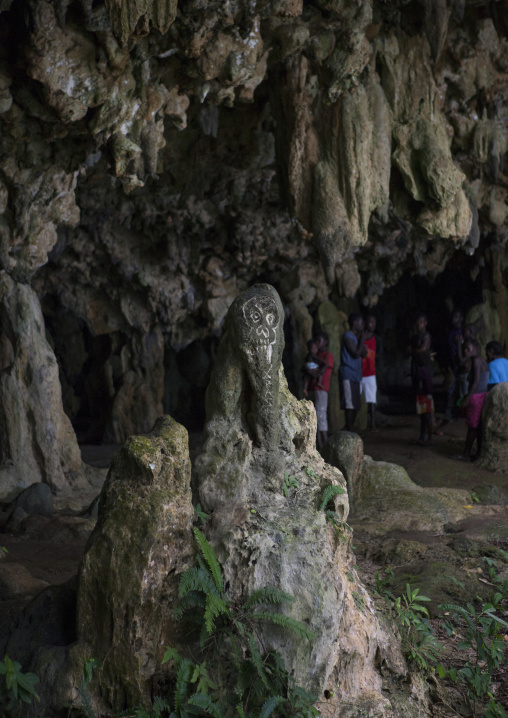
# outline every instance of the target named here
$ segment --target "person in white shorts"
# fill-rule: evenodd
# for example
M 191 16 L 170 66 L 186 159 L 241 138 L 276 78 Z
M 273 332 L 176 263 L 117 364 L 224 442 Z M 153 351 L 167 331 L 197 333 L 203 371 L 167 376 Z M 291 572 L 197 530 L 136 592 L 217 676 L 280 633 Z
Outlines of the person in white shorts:
M 377 431 L 375 414 L 376 410 L 377 396 L 376 363 L 376 357 L 378 346 L 377 338 L 375 334 L 376 324 L 376 318 L 370 314 L 366 317 L 365 328 L 365 337 L 364 346 L 366 350 L 366 355 L 362 359 L 362 368 L 361 391 L 365 398 L 367 405 L 370 418 L 372 431 Z

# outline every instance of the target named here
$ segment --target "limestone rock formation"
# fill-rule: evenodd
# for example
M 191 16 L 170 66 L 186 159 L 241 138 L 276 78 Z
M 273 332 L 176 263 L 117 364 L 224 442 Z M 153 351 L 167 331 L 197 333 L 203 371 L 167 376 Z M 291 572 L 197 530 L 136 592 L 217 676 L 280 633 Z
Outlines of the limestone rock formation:
M 351 509 L 353 510 L 360 495 L 361 476 L 364 463 L 363 442 L 360 436 L 353 432 L 344 431 L 332 434 L 326 444 L 323 451 L 323 457 L 329 464 L 338 468 L 343 474 L 347 483 L 349 501 Z
M 470 493 L 464 490 L 440 488 L 422 488 L 413 482 L 403 467 L 383 461 L 375 461 L 369 456 L 364 455 L 362 439 L 356 433 L 343 431 L 330 436 L 322 455 L 328 463 L 340 469 L 346 478 L 350 504 L 355 525 L 372 535 L 394 530 L 407 531 L 442 531 L 445 524 L 457 523 L 468 515 L 466 507 L 470 501 Z
M 97 658 L 102 664 L 95 683 L 96 699 L 103 710 L 114 711 L 118 708 L 146 704 L 150 701 L 151 682 L 160 665 L 165 649 L 169 643 L 178 645 L 181 638 L 173 620 L 171 608 L 176 598 L 180 574 L 189 566 L 193 556 L 192 533 L 193 508 L 191 503 L 190 470 L 187 431 L 169 417 L 160 417 L 148 435 L 130 437 L 115 458 L 101 494 L 97 525 L 89 539 L 78 577 L 77 596 L 77 644 L 70 649 L 74 656 L 88 655 Z
M 442 531 L 445 524 L 458 522 L 468 515 L 466 507 L 471 500 L 470 493 L 465 490 L 441 488 L 422 488 L 412 481 L 403 467 L 382 461 L 375 461 L 365 456 L 356 491 L 357 499 L 355 503 L 355 522 L 361 523 L 362 528 L 372 533 L 385 532 L 389 530 L 398 530 L 425 531 L 429 530 Z
M 258 280 L 279 286 L 285 308 L 299 301 L 292 345 L 297 348 L 307 339 L 308 316 L 314 317 L 321 302 L 331 299 L 347 314 L 356 305 L 382 305 L 388 289 L 415 276 L 432 280 L 449 270 L 456 279 L 442 286 L 442 303 L 452 304 L 466 283 L 475 285 L 474 301 L 499 314 L 496 339 L 508 341 L 508 307 L 506 286 L 508 199 L 506 175 L 508 40 L 506 2 L 457 4 L 366 1 L 236 0 L 220 3 L 135 0 L 6 2 L 0 4 L 0 266 L 14 281 L 30 284 L 40 300 L 50 344 L 59 365 L 64 407 L 82 441 L 122 441 L 133 432 L 144 432 L 162 409 L 177 408 L 177 418 L 197 416 L 205 382 L 190 398 L 182 352 L 189 347 L 212 360 L 228 308 L 239 293 Z M 289 384 L 298 384 L 297 350 Z M 41 434 L 52 434 L 51 423 L 41 417 Z M 413 307 L 399 302 L 403 324 Z M 171 370 L 173 387 L 164 386 L 164 371 Z
M 281 651 L 288 671 L 304 686 L 321 694 L 340 685 L 340 689 L 322 710 L 324 715 L 352 715 L 368 706 L 371 715 L 398 715 L 381 694 L 382 677 L 378 670 L 379 660 L 396 674 L 405 673 L 404 662 L 395 642 L 379 625 L 370 597 L 356 575 L 347 520 L 348 504 L 346 491 L 334 499 L 341 537 L 336 534 L 318 504 L 324 489 L 331 485 L 346 489 L 342 473 L 326 464 L 315 449 L 316 416 L 311 403 L 297 400 L 289 393 L 280 360 L 283 344 L 281 307 L 277 294 L 269 285 L 256 285 L 236 299 L 230 308 L 207 395 L 207 420 L 203 450 L 192 469 L 202 505 L 213 513 L 207 533 L 221 563 L 230 599 L 238 601 L 262 586 L 276 586 L 294 595 L 297 599 L 289 611 L 291 616 L 307 623 L 317 634 L 311 643 L 291 641 L 288 636 L 268 629 L 262 631 L 263 647 Z M 282 491 L 290 476 L 295 478 L 299 486 Z M 414 706 L 415 715 L 423 715 L 420 708 Z
M 504 473 L 508 473 L 508 383 L 501 383 L 496 385 L 488 392 L 485 402 L 482 416 L 483 420 L 483 440 L 481 454 L 478 461 L 480 465 L 490 470 Z
M 57 362 L 45 335 L 44 321 L 37 296 L 29 286 L 16 282 L 5 272 L 0 273 L 0 306 L 2 330 L 1 340 L 2 364 L 0 371 L 0 424 L 2 437 L 0 443 L 0 471 L 3 500 L 13 498 L 22 489 L 38 481 L 46 482 L 54 492 L 68 493 L 72 490 L 86 492 L 88 485 L 82 471 L 81 457 L 72 426 L 63 409 Z

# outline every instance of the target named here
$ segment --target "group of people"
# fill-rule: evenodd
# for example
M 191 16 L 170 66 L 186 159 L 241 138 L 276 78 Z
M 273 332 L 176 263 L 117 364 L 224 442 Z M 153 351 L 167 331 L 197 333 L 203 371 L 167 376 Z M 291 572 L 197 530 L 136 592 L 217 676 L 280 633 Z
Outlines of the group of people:
M 345 332 L 342 340 L 339 373 L 339 384 L 341 408 L 345 413 L 346 430 L 353 431 L 357 413 L 361 405 L 361 395 L 363 392 L 368 408 L 372 430 L 376 431 L 376 420 L 375 416 L 377 388 L 376 377 L 376 357 L 379 341 L 375 333 L 376 319 L 371 313 L 364 319 L 360 313 L 353 313 L 348 317 L 349 330 Z M 308 343 L 308 352 L 304 367 L 304 395 L 311 398 L 315 406 L 317 418 L 317 446 L 320 451 L 328 439 L 328 422 L 327 418 L 328 394 L 334 361 L 334 356 L 328 349 L 329 338 L 326 332 L 317 332 Z
M 486 346 L 486 360 L 482 356 L 481 347 L 476 337 L 475 324 L 464 324 L 463 312 L 456 310 L 452 315 L 451 325 L 447 333 L 448 362 L 452 377 L 447 394 L 446 408 L 443 420 L 436 426 L 431 365 L 434 357 L 427 316 L 422 312 L 417 316 L 414 333 L 410 338 L 407 351 L 411 358 L 411 376 L 420 423 L 419 437 L 412 442 L 424 446 L 431 443 L 433 434 L 442 435 L 443 429 L 452 419 L 454 411 L 460 411 L 465 415 L 467 434 L 463 453 L 454 457 L 463 460 L 474 460 L 481 450 L 481 419 L 483 406 L 488 390 L 497 383 L 508 381 L 508 360 L 504 358 L 503 348 L 498 341 L 490 341 Z M 376 356 L 379 352 L 379 338 L 376 333 L 376 318 L 370 313 L 364 319 L 360 313 L 353 313 L 348 317 L 349 328 L 342 337 L 339 373 L 340 405 L 345 414 L 345 429 L 353 432 L 357 413 L 361 406 L 362 393 L 366 401 L 372 430 L 376 432 L 376 405 L 377 399 Z M 328 392 L 335 358 L 328 348 L 329 339 L 327 333 L 320 330 L 308 343 L 308 352 L 303 369 L 304 377 L 304 395 L 311 398 L 315 406 L 317 418 L 317 446 L 320 451 L 328 439 Z M 477 452 L 473 457 L 472 451 L 476 440 Z
M 448 389 L 445 415 L 439 426 L 436 427 L 432 385 L 431 364 L 433 357 L 431 350 L 431 337 L 427 329 L 428 318 L 423 312 L 417 316 L 416 330 L 411 338 L 408 350 L 411 356 L 411 372 L 416 401 L 417 412 L 420 417 L 420 434 L 414 443 L 424 446 L 430 444 L 434 433 L 442 436 L 444 427 L 451 421 L 454 408 L 464 413 L 467 427 L 467 433 L 463 452 L 453 457 L 465 461 L 473 460 L 480 454 L 482 441 L 482 429 L 481 422 L 483 406 L 488 392 L 495 384 L 508 381 L 508 361 L 504 356 L 503 348 L 499 342 L 490 340 L 485 347 L 486 359 L 483 358 L 480 344 L 476 338 L 476 326 L 470 323 L 464 325 L 464 318 L 461 310 L 455 310 L 452 315 L 451 325 L 447 333 L 447 343 L 449 367 L 453 377 Z M 477 452 L 472 455 L 475 440 Z

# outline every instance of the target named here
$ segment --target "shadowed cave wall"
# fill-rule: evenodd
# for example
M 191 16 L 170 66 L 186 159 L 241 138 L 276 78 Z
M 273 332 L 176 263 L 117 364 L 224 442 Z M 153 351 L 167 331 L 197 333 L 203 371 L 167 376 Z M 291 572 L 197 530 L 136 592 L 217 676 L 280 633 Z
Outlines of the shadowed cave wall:
M 415 311 L 423 308 L 443 330 L 450 307 L 459 306 L 479 323 L 481 339 L 508 339 L 507 178 L 504 165 L 508 144 L 508 3 L 500 2 L 324 0 L 240 0 L 227 2 L 112 0 L 93 2 L 0 0 L 0 261 L 5 279 L 2 294 L 2 398 L 24 386 L 28 392 L 16 423 L 3 416 L 2 466 L 16 465 L 23 435 L 28 436 L 35 464 L 62 441 L 37 410 L 53 380 L 22 347 L 23 328 L 42 309 L 48 367 L 56 357 L 60 396 L 52 399 L 52 415 L 64 413 L 72 422 L 64 441 L 119 442 L 131 434 L 148 430 L 163 409 L 193 430 L 202 426 L 204 394 L 227 309 L 238 293 L 257 280 L 270 282 L 279 290 L 286 312 L 284 361 L 292 390 L 298 391 L 300 365 L 312 324 L 323 323 L 320 307 L 330 299 L 338 309 L 337 322 L 358 306 L 376 309 L 389 357 L 382 378 L 386 385 L 395 383 L 401 370 L 397 357 Z M 59 451 L 63 485 L 79 469 Z M 18 291 L 28 296 L 21 322 L 19 304 L 9 300 Z M 43 471 L 33 479 L 59 486 Z M 32 380 L 41 388 L 38 401 Z

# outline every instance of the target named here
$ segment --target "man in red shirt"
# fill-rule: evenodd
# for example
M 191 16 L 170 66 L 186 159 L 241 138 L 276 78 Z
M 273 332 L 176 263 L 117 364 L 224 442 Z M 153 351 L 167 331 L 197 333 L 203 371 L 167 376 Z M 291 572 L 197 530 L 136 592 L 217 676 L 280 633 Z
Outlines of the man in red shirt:
M 366 319 L 364 348 L 366 349 L 366 355 L 362 359 L 362 371 L 361 390 L 365 397 L 371 421 L 371 430 L 377 432 L 375 416 L 377 397 L 376 364 L 376 358 L 377 344 L 375 332 L 376 326 L 376 319 L 371 313 Z
M 313 336 L 318 345 L 318 356 L 322 363 L 317 371 L 317 376 L 312 378 L 309 382 L 308 387 L 309 395 L 314 404 L 317 417 L 317 447 L 320 452 L 328 439 L 328 422 L 327 417 L 328 397 L 328 393 L 331 375 L 334 364 L 334 358 L 333 353 L 327 350 L 329 339 L 326 332 L 318 332 Z M 318 383 L 322 386 L 318 388 Z

